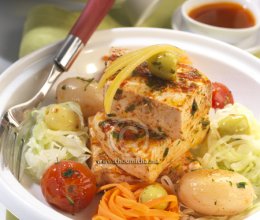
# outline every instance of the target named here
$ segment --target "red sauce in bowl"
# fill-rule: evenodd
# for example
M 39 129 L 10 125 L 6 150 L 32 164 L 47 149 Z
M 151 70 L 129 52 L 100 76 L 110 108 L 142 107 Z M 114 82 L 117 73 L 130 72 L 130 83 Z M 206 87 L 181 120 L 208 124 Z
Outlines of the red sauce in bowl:
M 254 16 L 250 10 L 237 3 L 226 2 L 222 2 L 220 3 L 216 3 L 206 4 L 193 9 L 189 12 L 189 16 L 195 20 L 199 22 L 214 26 L 228 28 L 246 28 L 251 27 L 255 25 L 255 20 Z

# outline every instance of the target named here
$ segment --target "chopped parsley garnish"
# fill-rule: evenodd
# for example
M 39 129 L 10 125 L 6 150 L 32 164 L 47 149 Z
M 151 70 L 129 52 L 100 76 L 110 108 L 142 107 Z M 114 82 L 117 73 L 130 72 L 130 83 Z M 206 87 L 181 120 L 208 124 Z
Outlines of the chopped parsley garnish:
M 114 97 L 114 100 L 120 100 L 122 97 L 123 90 L 121 89 L 117 89 L 116 93 Z
M 112 132 L 112 137 L 118 140 L 119 138 L 119 133 L 115 131 Z
M 210 123 L 211 122 L 207 119 L 202 119 L 201 122 L 202 129 L 206 129 Z
M 63 175 L 62 176 L 66 178 L 68 178 L 72 177 L 75 172 L 73 169 L 69 168 L 61 174 Z
M 130 105 L 126 107 L 125 112 L 131 112 L 135 110 L 136 106 L 135 104 L 130 104 Z
M 164 158 L 168 155 L 169 149 L 170 148 L 167 148 L 164 150 L 163 157 Z
M 67 199 L 70 205 L 74 206 L 75 202 L 74 201 L 70 196 L 66 195 L 66 199 Z
M 240 182 L 236 184 L 237 186 L 237 188 L 245 188 L 246 184 L 246 182 Z
M 75 185 L 69 185 L 68 188 L 68 192 L 70 193 L 74 192 L 74 191 L 76 187 Z
M 167 135 L 163 132 L 155 132 L 151 130 L 149 130 L 149 137 L 152 139 L 156 140 L 160 140 L 165 139 Z
M 191 113 L 192 116 L 195 114 L 198 109 L 198 106 L 196 100 L 194 99 L 192 104 Z
M 147 77 L 146 85 L 149 87 L 150 87 L 151 90 L 162 90 L 167 87 L 168 83 L 168 81 L 155 76 L 151 76 L 153 75 Z
M 162 63 L 158 61 L 154 61 L 153 60 L 152 65 L 157 66 L 158 66 L 159 70 L 161 68 L 162 64 Z
M 77 79 L 82 80 L 82 81 L 87 83 L 86 84 L 84 87 L 84 91 L 86 91 L 87 88 L 90 84 L 91 83 L 94 81 L 94 78 L 86 79 L 82 77 L 77 77 Z

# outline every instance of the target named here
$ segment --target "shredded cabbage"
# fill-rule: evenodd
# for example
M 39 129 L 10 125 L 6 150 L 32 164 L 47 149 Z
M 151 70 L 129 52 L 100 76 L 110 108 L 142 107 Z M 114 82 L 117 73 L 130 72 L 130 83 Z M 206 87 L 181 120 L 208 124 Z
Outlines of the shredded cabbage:
M 256 194 L 260 196 L 260 125 L 254 117 L 252 113 L 248 109 L 241 105 L 237 103 L 233 105 L 228 105 L 223 109 L 219 109 L 214 112 L 212 111 L 210 114 L 210 131 L 205 142 L 198 148 L 205 150 L 200 156 L 199 160 L 203 168 L 224 169 L 231 170 L 241 174 L 248 178 L 254 186 Z M 243 115 L 247 118 L 250 132 L 247 134 L 243 134 L 221 135 L 218 131 L 220 121 L 229 115 Z
M 80 122 L 80 129 L 76 131 L 70 131 L 52 130 L 48 128 L 46 124 L 44 119 L 46 112 L 51 105 L 40 108 L 32 111 L 30 116 L 28 120 L 35 122 L 32 128 L 31 135 L 26 145 L 26 150 L 24 155 L 26 164 L 26 168 L 35 179 L 40 180 L 44 172 L 48 167 L 58 161 L 68 159 L 77 161 L 83 163 L 89 158 L 90 152 L 86 145 L 87 144 L 88 136 L 86 130 L 84 126 L 84 121 L 80 107 L 77 103 L 71 102 L 57 104 L 72 110 L 79 116 Z

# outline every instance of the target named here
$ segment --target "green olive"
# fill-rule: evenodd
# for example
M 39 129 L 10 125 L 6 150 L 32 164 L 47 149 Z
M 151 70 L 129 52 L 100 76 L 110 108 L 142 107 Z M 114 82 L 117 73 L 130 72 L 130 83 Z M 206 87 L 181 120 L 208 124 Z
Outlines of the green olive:
M 152 74 L 160 78 L 168 80 L 175 80 L 176 78 L 176 68 L 178 61 L 178 55 L 172 52 L 162 52 L 164 53 L 160 53 L 153 56 L 147 60 L 149 70 L 150 70 Z
M 152 200 L 158 198 L 168 195 L 167 191 L 159 184 L 153 184 L 144 188 L 140 195 L 139 200 L 142 203 L 144 203 Z M 165 210 L 168 206 L 168 202 L 164 202 L 166 203 L 162 203 L 154 207 L 154 208 L 159 209 Z
M 48 108 L 45 114 L 45 116 L 44 120 L 47 125 L 49 129 L 56 130 L 71 131 L 75 131 L 79 129 L 80 127 L 80 120 L 78 115 L 72 110 L 61 105 L 57 104 L 58 105 L 53 105 Z
M 242 134 L 248 134 L 250 133 L 250 129 L 248 121 L 249 120 L 245 117 L 247 116 L 236 114 L 231 114 L 219 121 L 218 126 L 218 130 L 221 136 L 227 135 Z

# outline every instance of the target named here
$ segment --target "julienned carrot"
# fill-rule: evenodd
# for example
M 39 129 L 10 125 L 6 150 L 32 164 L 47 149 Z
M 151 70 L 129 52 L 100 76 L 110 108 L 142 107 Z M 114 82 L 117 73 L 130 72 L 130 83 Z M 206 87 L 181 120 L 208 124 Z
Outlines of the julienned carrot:
M 176 196 L 172 195 L 168 195 L 160 198 L 155 199 L 145 203 L 140 203 L 139 198 L 140 192 L 149 184 L 139 184 L 131 185 L 127 183 L 120 183 L 116 184 L 109 184 L 104 186 L 99 189 L 99 191 L 106 190 L 99 204 L 98 210 L 96 215 L 91 220 L 135 220 L 139 219 L 148 220 L 179 220 L 178 203 Z M 154 208 L 157 204 L 168 202 L 169 204 L 166 210 L 156 209 Z

